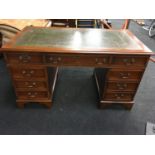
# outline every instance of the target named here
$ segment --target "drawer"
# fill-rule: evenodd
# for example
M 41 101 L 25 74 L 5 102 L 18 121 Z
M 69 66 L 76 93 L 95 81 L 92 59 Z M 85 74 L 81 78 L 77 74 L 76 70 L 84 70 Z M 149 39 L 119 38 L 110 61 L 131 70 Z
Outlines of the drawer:
M 71 66 L 75 66 L 73 65 L 80 66 L 100 66 L 109 65 L 110 60 L 110 56 L 107 55 L 103 56 L 94 56 L 90 55 L 92 56 L 82 55 L 77 56 L 71 55 L 66 55 L 60 56 L 47 54 L 45 60 L 46 58 L 46 63 L 49 64 L 58 66 L 57 65 L 63 66 L 61 65 Z
M 111 93 L 106 93 L 104 96 L 104 100 L 115 101 L 129 101 L 133 100 L 134 93 L 126 93 L 118 92 L 115 92 Z
M 32 68 L 22 68 L 18 67 L 20 68 L 11 67 L 11 70 L 13 78 L 35 78 L 33 77 L 38 78 L 45 78 L 46 76 L 46 69 L 37 69 L 37 66 L 36 68 L 30 67 Z
M 10 53 L 7 53 L 6 55 L 6 59 L 8 63 L 17 64 L 15 63 L 20 64 L 30 64 L 28 63 L 34 64 L 43 63 L 43 58 L 41 54 L 35 54 L 21 53 L 12 53 L 14 54 Z
M 19 91 L 15 94 L 17 94 L 18 99 L 28 99 L 26 100 L 31 99 L 31 100 L 38 99 L 45 99 L 46 98 L 47 99 L 49 97 L 48 92 L 44 91 Z
M 36 89 L 46 89 L 47 87 L 47 82 L 43 81 L 22 81 L 14 80 L 14 85 L 15 83 L 16 88 L 21 88 Z
M 143 73 L 143 71 L 135 71 L 125 70 L 127 71 L 123 70 L 110 70 L 107 75 L 108 80 L 139 80 L 141 77 Z
M 135 91 L 137 88 L 138 87 L 138 83 L 134 83 L 124 82 L 108 82 L 107 85 L 107 89 L 105 90 L 109 91 L 107 90 L 118 91 Z
M 119 66 L 123 66 L 121 67 L 125 66 L 129 66 L 128 67 L 132 66 L 136 66 L 139 67 L 137 66 L 143 67 L 147 64 L 148 58 L 148 56 L 113 56 L 112 61 L 112 65 Z

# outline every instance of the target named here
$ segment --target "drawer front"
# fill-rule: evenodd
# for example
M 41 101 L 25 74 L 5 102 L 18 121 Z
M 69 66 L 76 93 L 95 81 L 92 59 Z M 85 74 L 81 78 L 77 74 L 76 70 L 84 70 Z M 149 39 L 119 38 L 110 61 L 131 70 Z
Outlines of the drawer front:
M 133 100 L 134 93 L 121 93 L 115 92 L 113 93 L 106 93 L 104 97 L 104 100 L 120 101 L 129 101 Z
M 16 88 L 21 88 L 36 89 L 46 89 L 47 87 L 47 83 L 43 81 L 15 81 L 17 80 L 14 81 Z
M 11 73 L 12 71 L 13 78 L 34 78 L 32 77 L 38 78 L 42 78 L 46 77 L 46 70 L 44 69 L 38 69 L 30 68 L 32 69 L 22 68 L 11 68 Z
M 109 72 L 107 76 L 108 80 L 139 80 L 141 77 L 143 73 L 143 71 L 128 71 L 116 70 L 113 70 L 109 71 Z
M 48 98 L 48 92 L 44 91 L 39 91 L 41 92 L 37 91 L 21 91 L 17 92 L 17 97 L 20 99 L 29 99 L 33 100 L 38 99 L 43 99 Z
M 84 55 L 80 56 L 66 55 L 62 56 L 52 55 L 48 54 L 50 55 L 47 55 L 45 59 L 46 59 L 46 63 L 49 64 L 58 66 L 57 65 L 63 66 L 62 65 L 70 66 L 68 65 L 72 66 L 76 65 L 77 66 L 101 66 L 108 65 L 110 61 L 110 56 L 104 55 L 106 56 L 88 56 Z
M 8 62 L 8 63 L 17 64 L 15 63 L 20 64 L 30 64 L 28 63 L 33 64 L 43 63 L 43 58 L 41 54 L 35 54 L 21 53 L 17 54 L 19 53 L 15 54 L 9 53 L 10 54 L 6 54 L 6 58 Z
M 108 82 L 107 85 L 107 92 L 108 90 L 119 91 L 135 91 L 137 89 L 138 85 L 137 83 L 133 83 L 121 82 Z
M 140 57 L 136 56 L 113 56 L 112 61 L 112 65 L 119 66 L 125 66 L 129 67 L 131 66 L 135 66 L 139 67 L 137 66 L 143 67 L 147 64 L 148 58 L 149 57 L 143 56 L 138 56 Z

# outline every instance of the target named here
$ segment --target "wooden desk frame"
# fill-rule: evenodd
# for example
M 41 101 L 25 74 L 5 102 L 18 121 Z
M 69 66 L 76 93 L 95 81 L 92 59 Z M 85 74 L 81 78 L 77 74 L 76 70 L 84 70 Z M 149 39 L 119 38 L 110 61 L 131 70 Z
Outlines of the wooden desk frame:
M 16 92 L 17 100 L 18 107 L 23 108 L 26 102 L 37 102 L 45 105 L 50 108 L 52 104 L 51 98 L 53 97 L 54 88 L 55 88 L 58 71 L 58 67 L 64 66 L 68 66 L 95 67 L 94 74 L 99 94 L 99 107 L 104 108 L 115 103 L 123 105 L 126 109 L 131 109 L 133 105 L 133 100 L 148 62 L 152 52 L 128 30 L 106 30 L 109 31 L 125 31 L 141 48 L 141 50 L 120 49 L 108 49 L 104 48 L 95 50 L 90 48 L 79 49 L 71 48 L 47 48 L 40 47 L 38 48 L 29 46 L 29 48 L 23 46 L 22 47 L 12 47 L 16 40 L 22 33 L 20 33 L 8 44 L 1 49 L 4 54 L 6 62 L 11 74 Z M 33 84 L 39 81 L 39 89 L 33 87 Z M 31 63 L 31 59 L 38 63 Z M 43 85 L 46 85 L 46 89 L 43 89 Z M 29 27 L 24 29 L 25 32 Z M 48 71 L 48 67 L 52 68 Z M 29 88 L 25 88 L 27 84 Z M 60 28 L 53 28 L 56 29 L 62 29 Z M 17 64 L 21 64 L 18 67 Z M 26 80 L 25 86 L 23 86 Z M 22 72 L 23 75 L 21 75 L 21 70 Z

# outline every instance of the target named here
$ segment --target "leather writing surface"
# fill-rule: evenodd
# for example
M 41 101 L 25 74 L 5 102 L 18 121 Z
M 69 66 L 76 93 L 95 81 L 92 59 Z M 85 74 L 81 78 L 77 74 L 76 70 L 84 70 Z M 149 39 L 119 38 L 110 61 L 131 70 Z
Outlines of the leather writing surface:
M 25 31 L 19 36 L 14 44 L 14 47 L 18 46 L 39 47 L 51 47 L 66 48 L 85 49 L 89 48 L 94 49 L 106 48 L 105 49 L 111 48 L 120 49 L 129 49 L 133 50 L 133 49 L 137 50 L 141 49 L 140 45 L 135 42 L 126 32 L 126 31 L 110 31 L 99 29 L 68 29 L 42 28 L 38 28 L 32 27 Z

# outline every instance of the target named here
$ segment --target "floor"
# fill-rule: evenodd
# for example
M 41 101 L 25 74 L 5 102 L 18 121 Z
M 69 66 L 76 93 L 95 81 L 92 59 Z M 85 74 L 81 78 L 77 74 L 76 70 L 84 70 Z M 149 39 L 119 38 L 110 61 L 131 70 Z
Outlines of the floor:
M 155 123 L 155 99 L 154 95 L 155 91 L 155 74 L 154 70 L 155 64 L 151 62 L 148 65 L 136 96 L 135 99 L 135 104 L 131 111 L 124 110 L 122 107 L 113 107 L 105 110 L 101 110 L 97 108 L 98 96 L 96 88 L 95 82 L 92 76 L 93 72 L 93 68 L 60 68 L 56 91 L 55 90 L 53 107 L 50 110 L 40 105 L 34 104 L 30 104 L 25 107 L 25 109 L 18 109 L 16 106 L 15 95 L 11 80 L 7 69 L 4 60 L 0 58 L 0 134 L 50 134 L 54 135 L 59 134 L 61 135 L 66 134 L 72 135 L 73 134 L 82 135 L 87 134 L 94 135 L 98 134 L 101 135 L 105 134 L 112 135 L 123 135 L 125 134 L 130 135 L 132 134 L 141 135 L 145 134 L 145 130 L 146 122 L 149 121 Z M 134 22 L 132 21 L 129 29 L 142 41 L 151 49 L 155 51 L 155 38 L 149 38 L 147 32 Z M 113 26 L 119 28 L 119 24 L 123 21 L 119 20 L 112 20 Z

